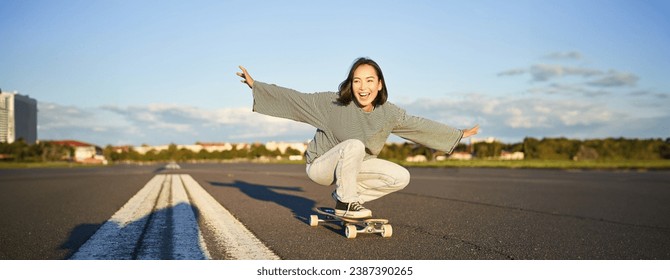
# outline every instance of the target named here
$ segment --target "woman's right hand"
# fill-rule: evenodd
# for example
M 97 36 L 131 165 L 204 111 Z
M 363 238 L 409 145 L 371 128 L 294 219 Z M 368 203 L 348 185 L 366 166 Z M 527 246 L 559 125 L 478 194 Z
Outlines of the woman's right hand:
M 236 74 L 244 79 L 242 80 L 241 81 L 241 82 L 246 84 L 251 88 L 253 88 L 253 84 L 254 82 L 253 78 L 249 75 L 248 71 L 242 66 L 239 66 L 239 67 L 242 71 L 242 73 L 238 72 Z
M 462 138 L 465 138 L 478 134 L 479 130 L 479 126 L 477 123 L 475 126 L 469 129 L 465 129 L 463 130 L 463 134 Z

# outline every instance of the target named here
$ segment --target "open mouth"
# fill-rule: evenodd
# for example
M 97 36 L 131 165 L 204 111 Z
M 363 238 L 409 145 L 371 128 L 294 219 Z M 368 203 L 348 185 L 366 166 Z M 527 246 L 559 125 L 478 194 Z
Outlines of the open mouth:
M 361 92 L 360 94 L 359 92 L 359 96 L 364 97 L 366 97 L 370 94 L 367 92 Z

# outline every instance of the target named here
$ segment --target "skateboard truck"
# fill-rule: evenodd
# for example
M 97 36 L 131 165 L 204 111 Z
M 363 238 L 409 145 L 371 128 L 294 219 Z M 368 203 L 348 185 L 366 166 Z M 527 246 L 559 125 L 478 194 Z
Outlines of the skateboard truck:
M 345 236 L 349 239 L 356 238 L 357 234 L 362 233 L 380 233 L 382 237 L 392 237 L 392 226 L 389 224 L 387 219 L 378 219 L 368 218 L 360 219 L 348 218 L 335 215 L 335 211 L 333 208 L 321 207 L 313 208 L 314 211 L 325 216 L 322 220 L 318 215 L 310 215 L 310 226 L 315 227 L 319 225 L 319 223 L 339 223 L 345 228 Z

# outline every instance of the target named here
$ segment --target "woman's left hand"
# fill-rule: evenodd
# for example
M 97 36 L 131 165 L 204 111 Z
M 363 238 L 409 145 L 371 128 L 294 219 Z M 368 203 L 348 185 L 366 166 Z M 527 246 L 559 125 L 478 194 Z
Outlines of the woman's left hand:
M 241 66 L 238 67 L 243 71 L 241 72 L 242 73 L 238 72 L 235 74 L 244 79 L 240 81 L 246 84 L 250 87 L 248 88 L 253 88 L 254 80 L 245 68 Z
M 463 132 L 463 138 L 465 138 L 478 134 L 479 126 L 477 123 L 475 126 L 469 129 L 464 129 Z

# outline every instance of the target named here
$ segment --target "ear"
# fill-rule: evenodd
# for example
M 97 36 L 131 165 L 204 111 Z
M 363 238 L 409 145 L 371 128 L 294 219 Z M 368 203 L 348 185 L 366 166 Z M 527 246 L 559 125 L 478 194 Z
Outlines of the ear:
M 383 84 L 381 78 L 378 82 L 378 86 L 377 91 L 381 91 L 383 87 Z

